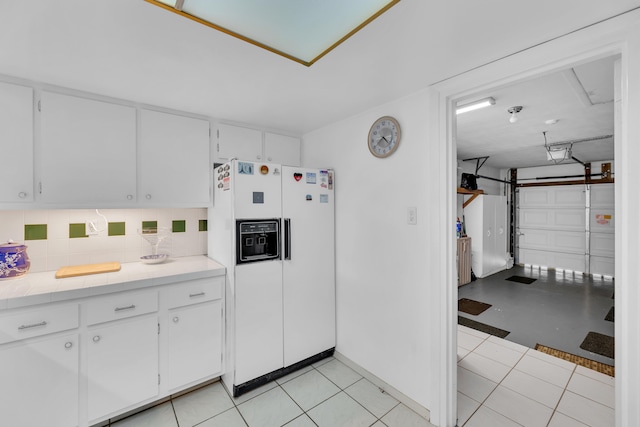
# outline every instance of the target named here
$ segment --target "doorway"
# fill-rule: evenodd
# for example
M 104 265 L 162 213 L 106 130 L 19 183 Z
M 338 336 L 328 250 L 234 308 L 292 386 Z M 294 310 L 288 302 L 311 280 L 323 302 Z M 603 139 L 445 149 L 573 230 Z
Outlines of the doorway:
M 469 172 L 477 174 L 487 174 L 494 178 L 494 182 L 501 181 L 508 181 L 511 173 L 510 169 L 518 169 L 510 167 L 506 168 L 493 167 L 497 171 L 486 170 L 491 168 L 490 163 L 488 168 L 481 172 L 477 171 L 478 164 L 479 164 L 477 160 L 478 158 L 482 159 L 484 156 L 480 153 L 463 153 L 463 156 L 458 152 L 457 161 L 458 159 L 458 169 L 465 170 L 465 166 L 460 167 L 461 160 L 466 160 L 460 158 L 463 157 L 468 157 L 476 161 L 469 165 L 477 169 Z M 554 270 L 550 270 L 546 267 L 555 267 L 555 265 L 539 265 L 541 264 L 534 265 L 528 264 L 528 271 L 523 269 L 518 270 L 518 275 L 527 276 L 536 276 L 539 278 L 543 276 L 547 276 L 550 271 L 552 271 L 554 275 L 553 279 L 555 282 L 555 277 L 556 271 Z M 566 267 L 559 270 L 562 274 L 562 279 L 565 283 L 570 274 L 571 278 L 574 283 L 576 279 L 583 272 L 590 272 L 590 270 L 588 269 L 568 268 Z M 472 95 L 465 96 L 464 98 L 459 98 L 462 100 L 467 100 L 472 97 L 481 98 L 485 96 L 489 90 L 493 90 L 496 88 L 492 88 L 488 89 L 485 89 L 481 92 L 475 93 Z M 498 184 L 497 195 L 509 196 L 509 192 L 507 189 L 508 185 L 504 184 Z M 611 137 L 606 143 L 611 145 L 610 150 L 611 156 L 607 156 L 601 157 L 596 160 L 613 160 L 613 138 Z M 595 161 L 595 158 L 585 157 L 588 150 L 582 150 L 582 148 L 586 148 L 586 146 L 581 148 L 583 158 L 588 159 L 588 162 Z M 520 168 L 526 167 L 534 167 L 532 166 L 544 167 L 544 164 L 534 165 L 529 165 L 519 164 Z M 611 297 L 613 297 L 613 283 L 609 282 L 607 285 L 611 291 Z M 498 156 L 505 156 L 504 150 L 500 151 L 500 147 L 496 147 L 499 149 Z M 565 141 L 571 139 L 564 139 L 560 135 L 556 141 Z M 453 121 L 454 134 L 455 136 L 456 122 L 455 117 Z M 548 70 L 543 77 L 547 77 L 553 73 Z M 459 393 L 459 398 L 463 400 L 468 398 L 468 396 L 460 395 Z M 505 112 L 505 122 L 508 122 L 509 117 L 506 111 Z M 453 138 L 460 142 L 460 134 Z M 456 186 L 460 183 L 458 174 L 456 181 Z M 589 221 L 589 217 L 587 213 L 586 217 L 584 214 L 585 221 Z M 518 257 L 518 253 L 512 253 L 516 259 Z M 611 397 L 611 401 L 610 406 L 613 407 L 613 397 Z M 610 56 L 604 59 L 608 60 L 615 57 Z M 532 81 L 535 79 L 528 78 L 527 83 Z M 525 152 L 525 149 L 521 146 L 520 150 Z M 575 140 L 579 140 L 583 137 L 576 137 Z M 544 149 L 542 143 L 540 145 L 541 150 Z M 613 386 L 613 382 L 609 386 L 612 390 Z M 562 414 L 558 414 L 558 417 L 565 416 Z M 595 60 L 602 60 L 602 58 L 595 58 Z M 581 62 L 580 65 L 587 63 L 588 61 L 585 62 Z M 589 264 L 589 258 L 587 258 L 586 263 Z M 505 277 L 500 277 L 501 281 L 505 279 Z M 587 240 L 586 245 L 588 245 L 591 243 Z M 602 275 L 598 275 L 597 278 L 602 278 Z M 612 216 L 615 218 L 616 217 L 615 212 Z M 517 248 L 517 242 L 513 245 Z M 515 298 L 518 298 L 518 296 L 511 295 Z M 470 170 L 466 166 L 466 171 Z M 575 154 L 575 157 L 578 157 L 578 154 Z M 554 286 L 557 286 L 557 283 L 554 283 Z M 593 283 L 590 283 L 589 286 L 593 285 Z M 613 100 L 611 100 L 611 104 L 613 104 Z M 611 112 L 613 115 L 613 107 Z M 533 154 L 529 153 L 529 157 Z M 508 259 L 504 260 L 508 263 Z M 506 105 L 504 109 L 507 110 Z M 509 201 L 511 204 L 512 202 L 510 199 Z M 611 126 L 613 128 L 613 122 Z M 607 135 L 604 132 L 603 135 Z M 589 207 L 588 203 L 586 207 Z M 460 211 L 458 208 L 458 214 Z M 589 254 L 587 251 L 587 257 Z M 485 278 L 480 280 L 486 280 Z M 458 424 L 461 426 L 464 424 Z M 611 300 L 613 303 L 613 298 Z M 456 301 L 458 298 L 455 298 Z M 460 405 L 460 402 L 457 403 Z M 604 140 L 605 138 L 601 138 Z M 545 154 L 544 152 L 541 153 Z M 583 255 L 584 258 L 584 252 Z

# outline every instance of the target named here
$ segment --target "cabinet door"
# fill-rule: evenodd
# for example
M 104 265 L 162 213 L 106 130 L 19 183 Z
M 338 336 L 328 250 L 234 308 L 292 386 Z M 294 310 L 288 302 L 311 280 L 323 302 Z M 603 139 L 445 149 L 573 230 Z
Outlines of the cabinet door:
M 207 206 L 209 202 L 210 176 L 209 170 L 210 148 L 209 132 L 210 126 L 209 121 L 148 110 L 141 110 L 140 171 L 140 179 L 141 201 L 148 205 L 156 205 Z
M 300 166 L 300 139 L 288 136 L 269 133 L 265 133 L 264 148 L 265 158 L 267 162 L 291 166 Z
M 41 159 L 42 163 L 41 186 L 42 200 L 48 203 L 60 203 L 98 206 L 115 203 L 128 204 L 134 203 L 136 192 L 136 108 L 54 93 L 43 92 L 41 100 L 41 138 L 42 142 Z
M 0 388 L 0 417 L 4 426 L 32 426 L 69 427 L 78 425 L 78 374 L 79 370 L 78 347 L 78 335 L 74 334 L 53 338 L 45 339 L 27 344 L 22 344 L 0 350 L 0 377 L 2 381 Z
M 222 315 L 222 300 L 171 310 L 169 314 L 168 339 L 168 352 L 169 380 L 168 388 L 171 390 L 220 373 L 221 369 Z
M 124 319 L 111 325 L 89 329 L 87 337 L 88 417 L 90 422 L 154 397 L 158 395 L 158 317 Z
M 236 158 L 240 160 L 253 161 L 262 160 L 262 132 L 258 130 L 221 124 L 218 128 L 217 159 L 224 162 L 232 158 Z
M 0 83 L 0 148 L 2 163 L 0 170 L 0 202 L 21 202 L 33 200 L 33 92 L 31 88 L 4 83 Z

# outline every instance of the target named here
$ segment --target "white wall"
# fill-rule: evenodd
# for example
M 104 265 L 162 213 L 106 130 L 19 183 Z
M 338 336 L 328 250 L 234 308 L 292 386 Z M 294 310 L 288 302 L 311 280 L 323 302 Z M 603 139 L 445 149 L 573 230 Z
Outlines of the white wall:
M 634 162 L 640 155 L 640 123 L 636 118 L 640 116 L 640 10 L 627 14 L 489 64 L 441 83 L 422 92 L 310 133 L 303 137 L 303 164 L 311 166 L 332 165 L 336 170 L 336 222 L 338 313 L 338 351 L 389 383 L 430 410 L 435 425 L 455 426 L 455 329 L 450 327 L 455 321 L 455 256 L 453 228 L 456 210 L 456 170 L 455 143 L 452 136 L 451 102 L 501 82 L 503 84 L 591 59 L 595 56 L 622 52 L 623 98 L 619 108 L 623 119 L 616 145 L 616 213 L 619 227 L 616 231 L 616 368 L 616 427 L 640 425 L 640 408 L 637 404 L 640 394 L 640 330 L 633 326 L 640 324 L 640 287 L 634 286 L 635 266 L 640 255 L 640 229 L 634 225 L 640 208 Z M 366 147 L 366 137 L 370 124 L 378 117 L 387 114 L 397 116 L 405 132 L 401 147 L 390 159 L 378 160 L 371 157 Z M 411 205 L 418 206 L 418 226 L 405 225 L 405 208 Z
M 437 241 L 430 238 L 437 233 L 438 220 L 442 207 L 435 203 L 434 192 L 446 178 L 440 171 L 436 146 L 427 144 L 427 92 L 421 92 L 310 133 L 303 136 L 303 165 L 308 166 L 327 166 L 335 168 L 336 227 L 337 337 L 337 351 L 386 382 L 431 411 L 437 406 L 439 367 L 437 361 L 439 334 L 437 322 L 439 318 L 438 294 L 445 283 L 438 278 L 439 261 L 442 251 Z M 367 135 L 374 120 L 385 115 L 392 115 L 401 123 L 402 139 L 398 150 L 387 159 L 378 159 L 370 154 L 367 145 Z M 418 217 L 417 225 L 407 225 L 407 209 L 410 205 L 417 207 Z

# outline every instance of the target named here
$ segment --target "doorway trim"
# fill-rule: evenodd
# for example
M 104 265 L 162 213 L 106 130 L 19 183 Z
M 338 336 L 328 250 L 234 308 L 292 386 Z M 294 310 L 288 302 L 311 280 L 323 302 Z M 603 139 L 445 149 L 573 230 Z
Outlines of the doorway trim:
M 456 185 L 455 102 L 477 92 L 504 85 L 610 55 L 621 54 L 622 87 L 620 100 L 615 101 L 621 120 L 620 128 L 616 128 L 615 154 L 616 164 L 615 211 L 617 228 L 615 232 L 616 270 L 615 298 L 616 302 L 615 336 L 616 370 L 615 390 L 616 426 L 640 425 L 640 408 L 636 407 L 640 396 L 640 366 L 636 363 L 640 356 L 640 333 L 637 328 L 625 326 L 640 324 L 640 314 L 636 308 L 640 303 L 640 284 L 634 278 L 635 265 L 640 257 L 640 230 L 633 223 L 640 209 L 640 198 L 634 195 L 634 160 L 640 159 L 640 123 L 637 119 L 640 115 L 640 10 L 635 10 L 528 49 L 439 83 L 429 89 L 429 138 L 438 151 L 445 182 L 440 187 L 439 199 L 444 205 L 440 238 L 446 251 L 446 261 L 441 272 L 446 281 L 440 302 L 443 309 L 441 313 L 440 398 L 437 418 L 440 426 L 456 427 L 457 395 L 457 310 L 456 251 L 454 230 L 456 214 Z

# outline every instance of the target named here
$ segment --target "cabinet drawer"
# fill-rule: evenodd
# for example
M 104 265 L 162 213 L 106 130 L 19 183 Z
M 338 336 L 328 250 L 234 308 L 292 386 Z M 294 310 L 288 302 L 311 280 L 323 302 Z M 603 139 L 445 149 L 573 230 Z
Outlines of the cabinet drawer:
M 164 291 L 164 295 L 167 301 L 167 305 L 169 309 L 198 303 L 222 298 L 222 286 L 224 282 L 224 277 L 216 277 L 214 278 L 201 279 L 180 283 Z
M 67 305 L 24 310 L 0 317 L 0 344 L 72 329 L 77 328 L 79 324 L 78 305 L 76 304 Z
M 95 298 L 87 303 L 87 324 L 91 325 L 135 316 L 158 311 L 158 297 L 156 291 L 148 291 L 146 292 L 127 292 L 115 295 Z

